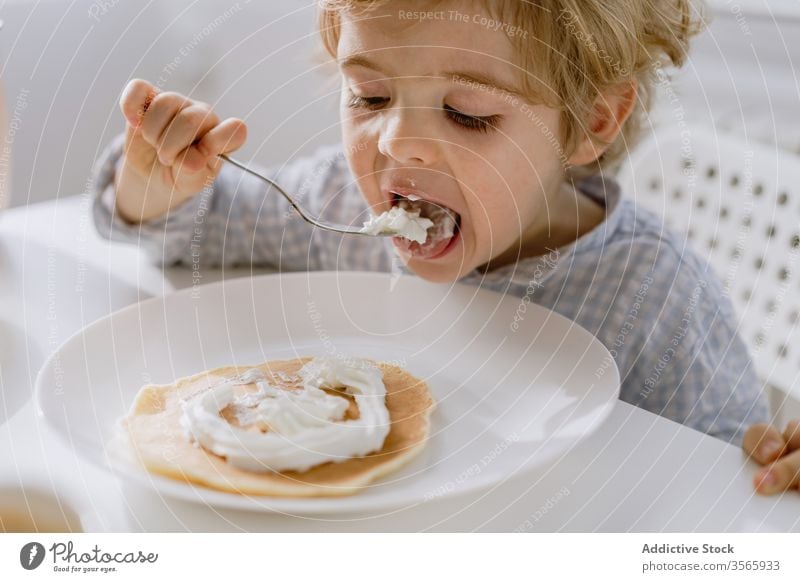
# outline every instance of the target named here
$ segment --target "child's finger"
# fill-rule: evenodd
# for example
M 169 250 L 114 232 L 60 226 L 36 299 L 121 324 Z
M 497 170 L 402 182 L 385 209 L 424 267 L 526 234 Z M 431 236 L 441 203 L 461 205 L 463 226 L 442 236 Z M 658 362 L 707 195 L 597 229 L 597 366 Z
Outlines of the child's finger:
M 796 420 L 789 421 L 782 435 L 785 441 L 788 445 L 790 451 L 800 450 L 800 419 L 794 419 Z
M 155 160 L 156 153 L 150 144 L 145 141 L 141 134 L 141 130 L 137 127 L 128 124 L 126 127 L 126 143 L 124 155 L 128 164 L 132 164 L 132 167 L 141 172 L 146 171 L 152 164 Z
M 220 154 L 235 151 L 245 143 L 247 135 L 247 129 L 245 124 L 242 120 L 235 118 L 228 118 L 211 129 L 202 137 L 198 144 L 198 148 L 202 153 L 208 157 L 216 156 Z
M 800 451 L 795 451 L 778 460 L 774 463 L 760 470 L 756 475 L 754 479 L 754 484 L 758 493 L 766 494 L 768 495 L 791 489 L 797 488 L 800 483 Z
M 172 170 L 176 180 L 178 179 L 180 173 L 187 172 L 193 174 L 201 170 L 208 170 L 207 163 L 207 159 L 197 148 L 196 144 L 191 144 L 176 155 Z
M 159 159 L 163 165 L 171 165 L 175 162 L 177 155 L 200 138 L 219 123 L 219 119 L 207 104 L 196 103 L 180 110 L 174 117 L 160 137 L 157 149 Z
M 125 87 L 120 98 L 120 108 L 129 125 L 135 128 L 140 124 L 143 117 L 154 97 L 158 94 L 158 90 L 151 84 L 144 80 L 140 79 L 133 79 Z
M 775 461 L 784 451 L 786 444 L 782 435 L 774 426 L 764 423 L 753 425 L 747 429 L 742 442 L 742 446 L 746 453 L 761 464 L 765 464 Z
M 191 105 L 192 101 L 180 94 L 172 92 L 166 92 L 155 95 L 147 110 L 140 127 L 144 139 L 153 147 L 157 147 L 163 133 L 177 113 L 182 109 Z

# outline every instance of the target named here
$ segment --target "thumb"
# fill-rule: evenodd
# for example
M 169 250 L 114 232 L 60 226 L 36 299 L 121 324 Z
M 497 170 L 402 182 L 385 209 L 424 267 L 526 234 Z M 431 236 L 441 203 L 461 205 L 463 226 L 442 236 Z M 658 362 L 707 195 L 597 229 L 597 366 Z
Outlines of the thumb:
M 157 150 L 145 140 L 141 128 L 126 124 L 124 155 L 127 163 L 141 174 L 149 173 L 155 162 L 157 162 Z

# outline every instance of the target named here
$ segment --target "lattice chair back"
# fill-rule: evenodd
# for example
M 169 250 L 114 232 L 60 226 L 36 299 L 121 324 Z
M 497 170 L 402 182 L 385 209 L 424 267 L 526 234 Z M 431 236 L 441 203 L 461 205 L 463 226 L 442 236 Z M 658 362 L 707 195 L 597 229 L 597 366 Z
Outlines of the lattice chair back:
M 622 167 L 618 176 L 624 192 L 635 199 L 639 205 L 661 214 L 667 224 L 683 236 L 683 240 L 713 266 L 740 317 L 740 331 L 754 358 L 757 371 L 763 381 L 787 394 L 799 393 L 800 347 L 796 334 L 800 313 L 800 157 L 737 136 L 694 127 L 655 132 L 655 136 L 635 149 Z

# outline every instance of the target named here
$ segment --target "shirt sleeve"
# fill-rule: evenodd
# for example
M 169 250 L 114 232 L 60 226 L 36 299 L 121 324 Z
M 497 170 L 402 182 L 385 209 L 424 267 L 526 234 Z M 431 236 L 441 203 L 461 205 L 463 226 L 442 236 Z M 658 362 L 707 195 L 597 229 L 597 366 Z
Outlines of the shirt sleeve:
M 164 216 L 137 224 L 126 223 L 116 212 L 114 179 L 122 157 L 125 136 L 118 136 L 103 153 L 94 170 L 93 179 L 94 200 L 93 211 L 95 224 L 100 235 L 108 239 L 137 245 L 156 263 L 166 266 L 176 265 L 217 267 L 221 266 L 264 265 L 283 271 L 315 270 L 337 268 L 376 270 L 388 270 L 389 259 L 384 246 L 378 240 L 323 231 L 304 221 L 291 207 L 287 200 L 260 180 L 230 165 L 223 166 L 216 180 L 200 193 L 171 210 Z M 298 159 L 282 167 L 263 170 L 264 175 L 273 179 L 313 214 L 331 222 L 360 225 L 368 217 L 368 210 L 349 174 L 345 157 L 340 147 L 325 146 L 311 156 Z
M 630 346 L 638 346 L 621 362 L 620 371 L 623 376 L 623 399 L 631 403 L 711 435 L 738 445 L 747 427 L 753 423 L 766 421 L 769 417 L 767 401 L 754 369 L 753 361 L 736 328 L 738 316 L 712 270 L 695 259 L 685 260 L 676 249 L 662 244 L 652 260 L 638 263 L 650 266 L 649 273 L 643 273 L 633 281 L 637 289 L 629 288 L 627 297 L 638 297 L 637 319 L 651 324 L 639 325 L 634 321 L 628 324 L 631 330 Z M 651 282 L 643 295 L 641 281 Z
M 117 214 L 114 181 L 122 160 L 122 154 L 124 146 L 124 135 L 119 135 L 109 145 L 101 155 L 93 171 L 92 179 L 93 207 L 93 216 L 96 229 L 101 236 L 112 241 L 135 244 L 156 262 L 167 264 L 179 261 L 193 229 L 199 205 L 198 197 L 194 197 L 168 212 L 165 216 L 136 224 L 132 224 L 124 220 Z

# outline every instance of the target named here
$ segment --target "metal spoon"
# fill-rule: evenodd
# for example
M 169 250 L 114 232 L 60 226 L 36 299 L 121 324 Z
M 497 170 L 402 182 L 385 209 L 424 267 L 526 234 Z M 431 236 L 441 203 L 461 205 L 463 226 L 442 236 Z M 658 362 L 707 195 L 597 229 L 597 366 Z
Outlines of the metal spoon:
M 319 228 L 324 230 L 346 234 L 353 234 L 378 237 L 391 236 L 395 235 L 391 233 L 385 233 L 373 234 L 361 231 L 361 227 L 357 226 L 349 226 L 330 223 L 311 216 L 308 212 L 301 207 L 282 187 L 272 180 L 255 171 L 236 159 L 232 158 L 225 154 L 220 154 L 219 157 L 249 174 L 265 182 L 277 190 L 291 205 L 298 214 L 307 222 Z

